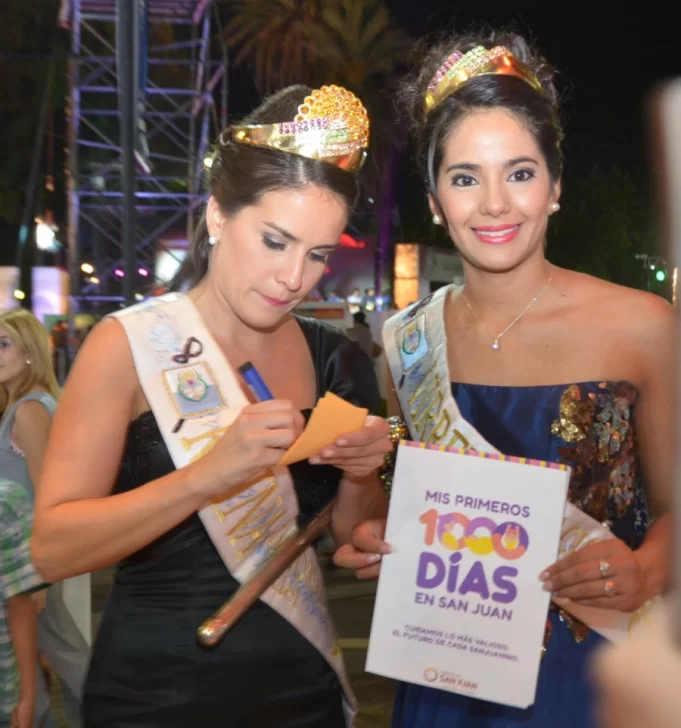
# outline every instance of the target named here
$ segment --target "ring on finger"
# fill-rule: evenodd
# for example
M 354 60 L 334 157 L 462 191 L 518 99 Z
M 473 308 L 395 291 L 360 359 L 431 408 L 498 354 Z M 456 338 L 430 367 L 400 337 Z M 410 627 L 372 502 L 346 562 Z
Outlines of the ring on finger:
M 610 597 L 614 595 L 614 589 L 615 583 L 611 580 L 607 580 L 604 585 L 604 589 L 605 595 Z
M 599 564 L 600 574 L 601 578 L 605 579 L 607 577 L 609 569 L 610 569 L 610 564 L 605 560 L 600 560 Z

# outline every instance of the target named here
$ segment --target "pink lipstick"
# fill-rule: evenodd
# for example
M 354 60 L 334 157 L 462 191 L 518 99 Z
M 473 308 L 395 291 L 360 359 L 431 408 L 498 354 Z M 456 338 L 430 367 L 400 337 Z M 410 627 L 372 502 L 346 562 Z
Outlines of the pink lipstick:
M 498 225 L 496 226 L 485 226 L 472 228 L 477 237 L 483 242 L 488 244 L 497 245 L 509 243 L 517 237 L 520 229 L 520 225 Z
M 280 307 L 284 307 L 290 304 L 291 302 L 287 300 L 283 300 L 266 296 L 263 294 L 261 294 L 263 298 L 267 303 L 273 307 L 279 308 Z

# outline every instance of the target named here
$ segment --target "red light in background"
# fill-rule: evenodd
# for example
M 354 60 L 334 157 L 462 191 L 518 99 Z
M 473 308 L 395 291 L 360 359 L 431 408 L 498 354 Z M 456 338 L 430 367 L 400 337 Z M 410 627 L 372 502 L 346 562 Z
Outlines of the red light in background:
M 339 240 L 339 245 L 343 247 L 353 248 L 358 249 L 362 249 L 366 247 L 366 242 L 361 240 L 357 240 L 347 233 L 342 233 Z

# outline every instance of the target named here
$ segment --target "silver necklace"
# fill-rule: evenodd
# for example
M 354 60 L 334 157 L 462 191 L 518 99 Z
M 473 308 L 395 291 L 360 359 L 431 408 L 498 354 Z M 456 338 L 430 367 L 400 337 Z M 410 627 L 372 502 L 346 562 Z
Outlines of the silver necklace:
M 511 322 L 501 333 L 495 335 L 488 329 L 484 323 L 475 312 L 462 291 L 462 297 L 474 318 L 478 321 L 487 334 L 493 339 L 492 348 L 495 352 L 500 350 L 500 340 L 529 310 L 539 299 L 547 289 L 551 282 L 552 278 L 552 274 L 550 274 L 547 282 L 541 290 L 515 318 Z

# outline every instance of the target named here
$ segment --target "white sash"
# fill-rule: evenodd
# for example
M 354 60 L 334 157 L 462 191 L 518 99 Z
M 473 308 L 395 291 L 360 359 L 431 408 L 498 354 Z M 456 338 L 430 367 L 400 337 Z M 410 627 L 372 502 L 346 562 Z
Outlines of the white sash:
M 175 466 L 184 467 L 207 453 L 248 402 L 231 367 L 205 326 L 191 300 L 185 294 L 171 293 L 113 314 L 123 326 L 129 341 L 138 377 Z M 240 582 L 244 582 L 297 526 L 298 504 L 288 468 L 278 467 L 258 482 L 248 483 L 235 495 L 206 507 L 198 514 L 228 571 Z M 357 705 L 348 680 L 338 642 L 327 607 L 322 576 L 314 550 L 310 547 L 260 598 L 291 623 L 324 656 L 336 673 L 344 692 L 344 709 L 348 728 L 354 725 Z
M 447 298 L 456 287 L 452 285 L 440 289 L 387 321 L 383 330 L 384 346 L 397 396 L 412 439 L 426 443 L 498 453 L 461 415 L 452 393 L 447 357 L 447 344 L 444 320 L 444 309 Z M 573 603 L 563 608 L 590 628 L 613 642 L 621 642 L 647 616 L 658 600 L 654 598 L 634 613 L 625 613 L 615 610 L 578 606 Z M 561 557 L 594 542 L 615 538 L 607 527 L 599 523 L 569 502 L 566 507 L 560 546 Z

